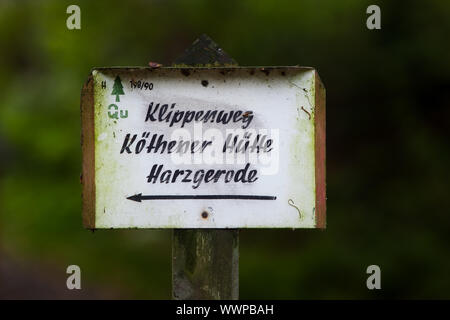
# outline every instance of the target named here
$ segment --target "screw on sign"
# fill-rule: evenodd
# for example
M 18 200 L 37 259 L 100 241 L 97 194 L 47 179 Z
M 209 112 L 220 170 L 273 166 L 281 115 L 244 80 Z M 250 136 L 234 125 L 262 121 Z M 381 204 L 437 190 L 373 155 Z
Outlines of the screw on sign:
M 95 68 L 82 90 L 83 208 L 83 223 L 87 229 L 148 228 L 173 228 L 172 273 L 173 299 L 238 299 L 238 286 L 239 228 L 325 228 L 325 90 L 316 71 L 308 67 L 240 67 L 208 37 L 202 35 L 170 68 L 150 63 L 150 67 L 110 68 Z M 104 94 L 105 82 L 107 88 L 112 88 L 111 94 Z M 120 116 L 119 110 L 127 110 L 126 117 Z M 143 83 L 152 84 L 151 90 L 144 88 Z M 137 81 L 141 82 L 141 89 L 135 85 Z

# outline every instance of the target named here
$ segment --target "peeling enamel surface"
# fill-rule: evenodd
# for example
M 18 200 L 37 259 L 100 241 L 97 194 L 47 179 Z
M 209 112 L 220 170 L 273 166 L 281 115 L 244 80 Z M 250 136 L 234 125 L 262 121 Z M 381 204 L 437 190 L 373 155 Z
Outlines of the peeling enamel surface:
M 95 228 L 315 228 L 315 143 L 314 139 L 315 91 L 315 70 L 308 68 L 275 68 L 271 69 L 241 68 L 232 69 L 220 68 L 191 69 L 188 75 L 180 68 L 109 68 L 92 71 L 94 82 L 95 167 Z M 168 154 L 121 154 L 120 152 L 126 133 L 141 133 L 145 131 L 166 134 L 168 138 L 173 129 L 162 123 L 149 123 L 144 121 L 150 102 L 175 103 L 178 109 L 203 109 L 209 106 L 221 110 L 236 108 L 253 111 L 254 118 L 249 129 L 279 129 L 279 168 L 277 173 L 272 175 L 261 175 L 258 169 L 258 180 L 253 183 L 231 183 L 203 184 L 197 189 L 193 189 L 190 184 L 147 183 L 147 177 L 153 164 L 163 164 L 166 169 L 177 169 Z M 195 199 L 130 201 L 127 197 L 140 193 L 147 195 L 197 195 L 235 194 L 276 196 L 276 200 L 201 200 Z M 120 110 L 128 110 L 127 117 L 116 119 L 108 117 L 108 107 L 114 103 Z M 191 169 L 240 169 L 242 165 L 193 165 Z M 111 95 L 117 75 L 121 79 L 123 93 L 118 103 L 115 95 Z M 143 90 L 130 87 L 130 82 L 139 80 L 153 84 L 152 90 Z M 230 127 L 224 125 L 216 126 L 220 131 Z M 184 129 L 192 130 L 193 125 L 189 123 Z
M 102 141 L 106 139 L 108 135 L 106 132 L 103 133 L 98 136 L 98 141 Z

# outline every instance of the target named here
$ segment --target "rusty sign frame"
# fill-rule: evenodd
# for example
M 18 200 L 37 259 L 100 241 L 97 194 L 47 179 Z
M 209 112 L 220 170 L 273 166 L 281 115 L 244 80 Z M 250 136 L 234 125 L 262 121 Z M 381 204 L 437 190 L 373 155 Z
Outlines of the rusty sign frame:
M 194 67 L 179 65 L 169 67 L 156 68 L 148 67 L 123 67 L 95 68 L 92 70 L 105 71 L 118 71 L 122 72 L 133 71 L 137 71 L 150 74 L 158 70 L 172 70 L 179 71 L 183 76 L 188 77 L 192 74 L 200 70 L 209 70 L 216 71 L 225 77 L 237 70 L 246 71 L 250 74 L 263 73 L 267 76 L 273 72 L 278 72 L 282 74 L 292 70 L 301 71 L 314 71 L 314 132 L 315 176 L 315 213 L 316 228 L 325 228 L 326 224 L 326 143 L 326 122 L 325 89 L 316 70 L 309 67 L 292 66 L 268 67 L 251 67 L 229 66 L 219 67 L 215 66 L 207 67 Z M 95 126 L 94 109 L 95 104 L 93 75 L 91 74 L 83 87 L 81 95 L 81 117 L 82 127 L 81 134 L 82 156 L 83 163 L 81 181 L 82 187 L 83 225 L 89 229 L 96 229 L 95 209 L 96 205 L 95 166 Z

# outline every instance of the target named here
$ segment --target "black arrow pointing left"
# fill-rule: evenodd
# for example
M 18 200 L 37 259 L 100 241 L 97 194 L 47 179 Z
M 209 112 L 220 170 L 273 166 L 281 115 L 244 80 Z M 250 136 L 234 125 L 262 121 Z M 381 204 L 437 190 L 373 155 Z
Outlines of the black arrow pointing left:
M 276 196 L 271 196 L 249 195 L 143 195 L 140 193 L 127 197 L 128 200 L 139 202 L 143 200 L 203 200 L 232 200 L 230 199 L 239 200 L 276 200 Z

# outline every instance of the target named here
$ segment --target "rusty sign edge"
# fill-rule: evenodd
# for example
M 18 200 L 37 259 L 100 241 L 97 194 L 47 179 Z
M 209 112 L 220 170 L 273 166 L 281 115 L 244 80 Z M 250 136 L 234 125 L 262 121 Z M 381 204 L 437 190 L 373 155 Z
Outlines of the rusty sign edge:
M 83 226 L 87 229 L 96 229 L 95 194 L 95 151 L 94 98 L 93 71 L 119 70 L 123 72 L 130 71 L 151 71 L 159 69 L 176 70 L 220 70 L 224 71 L 231 70 L 253 70 L 266 71 L 279 70 L 314 71 L 315 103 L 314 135 L 315 153 L 315 189 L 316 187 L 315 227 L 321 229 L 326 228 L 326 117 L 326 111 L 325 88 L 316 69 L 312 67 L 296 66 L 267 66 L 262 67 L 244 66 L 226 66 L 222 67 L 214 66 L 209 67 L 173 66 L 155 68 L 149 67 L 132 67 L 98 67 L 92 68 L 87 80 L 82 89 L 81 98 L 81 130 L 82 162 L 82 174 L 80 178 L 82 186 L 82 208 Z M 274 226 L 266 228 L 289 229 L 303 229 L 300 227 L 278 227 Z M 162 229 L 157 227 L 147 229 Z M 120 229 L 130 229 L 129 227 L 125 227 Z M 218 229 L 231 229 L 229 228 L 215 228 Z
M 317 71 L 314 71 L 315 77 L 315 145 L 315 175 L 316 197 L 316 208 L 315 212 L 316 216 L 316 228 L 322 229 L 326 229 L 326 91 Z
M 81 136 L 82 158 L 82 173 L 80 178 L 82 186 L 82 210 L 83 226 L 88 229 L 95 229 L 95 222 L 96 218 L 95 211 L 95 146 L 94 107 L 94 84 L 92 72 L 83 86 L 81 96 L 81 103 L 80 107 L 81 111 Z

